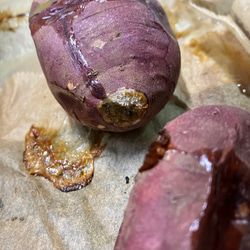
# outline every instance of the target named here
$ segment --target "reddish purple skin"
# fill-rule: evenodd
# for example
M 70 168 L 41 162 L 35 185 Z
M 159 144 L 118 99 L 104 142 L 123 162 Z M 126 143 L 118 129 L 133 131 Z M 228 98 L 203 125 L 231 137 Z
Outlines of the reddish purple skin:
M 207 201 L 212 173 L 206 170 L 194 156 L 193 152 L 200 152 L 205 149 L 211 152 L 213 150 L 222 151 L 226 148 L 231 148 L 234 153 L 244 166 L 245 175 L 249 180 L 250 156 L 250 113 L 235 107 L 223 106 L 205 106 L 187 112 L 167 124 L 164 128 L 169 132 L 171 142 L 178 150 L 172 151 L 163 157 L 154 168 L 153 168 L 137 174 L 135 185 L 131 192 L 128 205 L 126 209 L 115 247 L 115 250 L 191 250 L 197 249 L 208 250 L 226 249 L 234 250 L 239 249 L 244 250 L 248 249 L 250 240 L 249 234 L 241 243 L 241 248 L 239 248 L 240 241 L 238 229 L 232 228 L 229 230 L 233 236 L 226 234 L 225 238 L 221 239 L 221 244 L 235 236 L 237 247 L 230 246 L 222 248 L 210 248 L 207 243 L 194 249 L 192 242 L 192 226 L 195 233 L 195 220 L 202 216 L 203 204 Z M 247 194 L 250 194 L 249 185 L 242 190 Z M 250 226 L 248 223 L 248 231 Z
M 66 111 L 84 125 L 98 130 L 98 125 L 106 126 L 104 130 L 120 132 L 137 128 L 147 124 L 165 105 L 173 93 L 180 73 L 180 54 L 178 45 L 163 10 L 156 0 L 152 0 L 147 3 L 143 0 L 108 0 L 103 2 L 91 0 L 62 0 L 32 16 L 32 14 L 44 0 L 38 0 L 33 2 L 31 10 L 30 25 L 31 32 L 36 46 L 38 56 L 49 86 L 55 97 Z M 129 127 L 121 128 L 105 122 L 96 107 L 100 100 L 109 94 L 122 87 L 130 88 L 144 93 L 148 100 L 149 110 L 141 121 Z M 68 89 L 68 83 L 72 83 L 77 87 L 72 90 Z M 98 39 L 105 43 L 94 46 Z

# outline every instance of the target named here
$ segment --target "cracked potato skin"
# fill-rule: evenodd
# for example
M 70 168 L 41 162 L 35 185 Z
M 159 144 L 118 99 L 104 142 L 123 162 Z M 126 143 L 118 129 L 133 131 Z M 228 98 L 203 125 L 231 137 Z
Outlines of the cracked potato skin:
M 130 130 L 146 125 L 165 105 L 173 93 L 180 73 L 180 53 L 178 45 L 163 9 L 156 0 L 145 1 L 141 0 L 108 0 L 104 1 L 84 0 L 59 0 L 55 1 L 35 0 L 32 5 L 29 23 L 39 59 L 48 84 L 54 96 L 65 110 L 73 117 L 83 124 L 94 129 L 118 132 Z

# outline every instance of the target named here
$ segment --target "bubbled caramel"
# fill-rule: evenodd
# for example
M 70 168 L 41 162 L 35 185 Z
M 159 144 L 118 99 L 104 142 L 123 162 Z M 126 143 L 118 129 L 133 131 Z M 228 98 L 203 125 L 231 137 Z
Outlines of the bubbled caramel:
M 68 144 L 68 143 L 60 139 L 58 135 L 58 131 L 53 129 L 48 129 L 32 126 L 26 135 L 25 140 L 25 150 L 23 159 L 27 169 L 31 175 L 43 176 L 52 182 L 53 182 L 54 187 L 64 192 L 74 191 L 86 186 L 91 182 L 94 174 L 94 158 L 100 156 L 105 147 L 100 147 L 100 141 L 96 143 L 93 147 L 87 150 L 72 149 Z

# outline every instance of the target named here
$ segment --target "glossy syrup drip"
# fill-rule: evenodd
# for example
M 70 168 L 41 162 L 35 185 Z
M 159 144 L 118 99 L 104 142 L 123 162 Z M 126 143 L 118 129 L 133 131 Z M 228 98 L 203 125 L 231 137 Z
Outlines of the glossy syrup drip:
M 250 179 L 248 166 L 236 156 L 233 148 L 227 148 L 223 150 L 213 149 L 201 149 L 191 153 L 180 150 L 171 142 L 170 137 L 167 131 L 162 130 L 158 141 L 151 144 L 149 151 L 145 158 L 144 163 L 139 172 L 146 171 L 157 166 L 158 161 L 164 157 L 168 152 L 172 152 L 184 154 L 192 154 L 208 172 L 211 172 L 212 176 L 209 186 L 210 191 L 203 210 L 196 220 L 195 230 L 191 230 L 192 234 L 191 238 L 192 246 L 192 250 L 236 250 L 240 249 L 240 245 L 245 245 L 245 236 L 250 236 Z M 241 248 L 245 250 L 250 248 Z
M 73 20 L 79 16 L 84 10 L 87 4 L 94 0 L 84 0 L 86 1 L 76 0 L 73 1 L 65 0 L 50 2 L 51 5 L 45 8 L 40 11 L 32 13 L 30 19 L 30 27 L 33 36 L 42 26 L 52 25 L 56 31 L 62 38 L 65 42 L 65 46 L 70 55 L 71 60 L 78 71 L 82 76 L 83 80 L 87 86 L 90 90 L 92 95 L 97 98 L 100 99 L 104 98 L 106 94 L 103 86 L 98 81 L 96 78 L 96 73 L 93 69 L 89 67 L 88 63 L 84 57 L 81 50 L 80 46 L 80 42 L 76 39 L 73 27 Z
M 104 98 L 106 94 L 105 90 L 101 84 L 97 81 L 96 76 L 94 70 L 88 67 L 88 64 L 81 51 L 79 41 L 76 39 L 72 23 L 73 19 L 67 17 L 63 22 L 63 29 L 64 35 L 66 38 L 68 49 L 71 55 L 71 59 L 74 64 L 79 71 L 82 72 L 83 79 L 87 86 L 90 90 L 93 96 L 99 99 L 100 99 Z
M 139 170 L 139 172 L 140 172 L 146 171 L 156 166 L 159 160 L 162 159 L 166 151 L 170 141 L 170 137 L 168 131 L 164 129 L 163 129 L 159 131 L 159 136 L 160 136 L 159 140 L 152 143 L 151 144 L 149 148 L 149 150 L 145 157 L 144 162 L 142 166 Z
M 237 86 L 240 90 L 242 94 L 246 95 L 246 96 L 250 97 L 250 82 L 241 82 L 243 83 L 238 83 Z

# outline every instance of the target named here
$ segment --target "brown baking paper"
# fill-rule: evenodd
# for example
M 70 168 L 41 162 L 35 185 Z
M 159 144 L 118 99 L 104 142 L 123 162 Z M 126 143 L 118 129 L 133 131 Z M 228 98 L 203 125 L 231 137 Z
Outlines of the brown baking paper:
M 133 180 L 138 169 L 142 164 L 145 153 L 150 143 L 156 139 L 158 130 L 168 121 L 184 111 L 171 103 L 146 127 L 128 133 L 106 133 L 103 142 L 107 146 L 100 157 L 94 160 L 95 170 L 92 183 L 81 190 L 69 193 L 64 193 L 54 188 L 52 183 L 41 177 L 29 176 L 22 161 L 24 148 L 24 138 L 31 125 L 57 129 L 62 135 L 62 139 L 70 144 L 77 144 L 88 149 L 90 142 L 91 136 L 98 133 L 80 125 L 67 115 L 54 98 L 47 87 L 43 74 L 23 73 L 17 73 L 7 82 L 0 96 L 1 100 L 0 117 L 1 121 L 0 132 L 1 206 L 1 229 L 2 243 L 5 247 L 12 246 L 29 246 L 33 249 L 49 249 L 53 248 L 64 249 L 68 248 L 93 249 L 112 249 L 122 218 L 129 192 L 133 184 Z M 126 176 L 130 179 L 129 184 L 126 184 Z
M 5 31 L 0 34 L 1 56 L 0 89 L 0 249 L 73 249 L 98 250 L 113 249 L 130 191 L 133 186 L 136 174 L 143 162 L 144 156 L 151 142 L 157 138 L 157 133 L 165 124 L 185 111 L 185 105 L 192 108 L 208 104 L 226 104 L 242 107 L 250 112 L 250 98 L 241 93 L 235 76 L 238 71 L 242 73 L 239 67 L 231 75 L 232 57 L 226 55 L 221 59 L 219 53 L 225 44 L 221 38 L 228 36 L 233 38 L 233 44 L 230 48 L 241 45 L 239 53 L 245 53 L 244 60 L 248 61 L 248 39 L 245 33 L 238 39 L 238 33 L 242 31 L 235 22 L 230 13 L 219 17 L 214 8 L 209 5 L 204 6 L 186 1 L 162 1 L 172 25 L 178 37 L 182 55 L 182 73 L 174 97 L 158 115 L 145 127 L 127 133 L 105 133 L 102 144 L 107 144 L 102 154 L 94 160 L 95 173 L 92 182 L 86 187 L 74 192 L 64 193 L 54 188 L 52 183 L 42 177 L 29 175 L 23 162 L 24 140 L 25 135 L 33 124 L 39 127 L 56 129 L 63 140 L 76 147 L 89 148 L 93 137 L 100 136 L 99 132 L 93 131 L 80 125 L 66 114 L 51 94 L 48 88 L 37 59 L 34 47 L 30 42 L 31 37 L 28 29 L 27 18 L 23 20 L 17 32 Z M 215 51 L 216 57 L 207 52 L 206 47 L 200 46 L 206 42 L 208 33 L 213 35 L 211 41 L 217 41 Z M 17 13 L 32 1 L 24 1 L 23 6 L 16 8 L 13 2 L 0 1 L 0 8 L 9 8 Z M 23 40 L 18 39 L 21 28 Z M 232 23 L 238 30 L 232 29 Z M 227 60 L 226 66 L 222 63 Z

